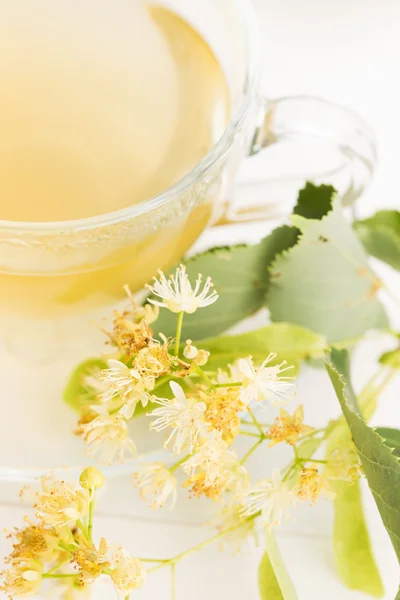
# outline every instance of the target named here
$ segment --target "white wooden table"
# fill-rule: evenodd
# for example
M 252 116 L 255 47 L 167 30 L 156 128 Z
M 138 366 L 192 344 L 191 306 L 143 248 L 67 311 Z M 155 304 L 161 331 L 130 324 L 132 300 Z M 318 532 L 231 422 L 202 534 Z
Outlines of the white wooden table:
M 381 206 L 400 207 L 398 140 L 400 136 L 400 120 L 398 116 L 400 104 L 400 3 L 396 0 L 254 0 L 259 16 L 264 41 L 265 90 L 272 96 L 301 93 L 323 96 L 356 109 L 375 129 L 379 143 L 380 163 L 374 182 L 360 208 L 365 214 Z M 201 541 L 207 535 L 198 523 L 206 520 L 211 506 L 202 502 L 180 500 L 177 511 L 153 513 L 141 503 L 127 478 L 109 484 L 100 507 L 102 515 L 97 524 L 105 536 L 125 545 L 134 553 L 152 556 L 170 556 Z M 297 588 L 300 600 L 361 600 L 367 596 L 346 590 L 335 577 L 331 539 L 332 513 L 329 502 L 321 501 L 316 507 L 297 510 L 295 522 L 278 533 L 279 544 Z M 253 549 L 233 558 L 229 549 L 222 554 L 216 546 L 188 559 L 178 567 L 177 600 L 226 600 L 257 600 L 257 569 L 262 549 Z M 339 413 L 339 406 L 324 372 L 308 371 L 300 377 L 299 401 L 303 402 L 310 421 L 318 426 Z M 366 488 L 365 504 L 377 558 L 386 586 L 385 600 L 393 600 L 398 580 L 397 561 L 370 494 Z M 375 418 L 376 423 L 400 426 L 399 408 L 400 382 L 396 381 L 385 393 Z M 160 571 L 134 598 L 146 600 L 170 600 L 169 573 Z M 379 350 L 373 340 L 364 346 L 356 358 L 356 385 L 367 379 L 371 363 Z M 10 527 L 18 522 L 24 510 L 16 504 L 0 506 L 0 523 L 2 527 Z M 252 458 L 251 468 L 255 475 L 272 469 L 271 452 L 268 457 L 258 454 Z M 99 599 L 114 597 L 109 589 L 100 587 L 94 596 Z M 283 463 L 285 450 L 276 449 L 273 461 Z M 118 507 L 119 518 L 114 517 L 113 504 Z M 4 555 L 5 543 L 1 540 L 0 553 Z M 386 270 L 387 277 L 392 281 L 390 271 Z M 400 315 L 395 315 L 400 328 Z

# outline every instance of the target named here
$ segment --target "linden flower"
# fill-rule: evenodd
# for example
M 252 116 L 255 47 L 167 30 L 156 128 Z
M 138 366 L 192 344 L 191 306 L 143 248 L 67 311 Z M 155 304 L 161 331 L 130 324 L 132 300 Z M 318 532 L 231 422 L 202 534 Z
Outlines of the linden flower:
M 59 527 L 73 523 L 80 519 L 84 519 L 88 515 L 89 511 L 90 493 L 86 490 L 80 489 L 76 490 L 62 481 L 51 481 L 43 478 L 42 483 L 43 492 L 37 492 L 35 506 L 37 518 L 46 526 Z
M 184 357 L 188 359 L 195 359 L 197 356 L 199 351 L 197 347 L 193 345 L 192 340 L 188 339 L 186 342 L 183 352 Z
M 163 463 L 153 463 L 139 466 L 133 476 L 134 482 L 139 489 L 141 497 L 145 501 L 153 508 L 161 508 L 165 503 L 168 498 L 170 498 L 170 505 L 171 509 L 175 505 L 177 494 L 176 489 L 177 485 L 177 481 L 170 471 Z
M 105 415 L 101 414 L 89 422 L 81 422 L 76 430 L 76 434 L 80 436 L 87 445 L 89 455 L 98 459 L 98 461 L 104 464 L 111 464 L 116 457 L 120 462 L 137 456 L 137 450 L 133 441 L 129 436 L 129 431 L 126 421 L 115 415 Z
M 236 552 L 240 552 L 245 540 L 246 542 L 251 535 L 256 543 L 257 541 L 257 532 L 255 526 L 255 519 L 250 520 L 243 516 L 243 505 L 239 503 L 233 503 L 223 508 L 210 525 L 215 526 L 218 532 L 228 531 L 230 532 L 223 536 L 222 540 L 232 546 Z
M 321 495 L 325 496 L 326 499 L 334 499 L 336 496 L 330 485 L 328 478 L 319 472 L 318 468 L 314 467 L 303 468 L 300 474 L 299 480 L 296 487 L 296 491 L 298 498 L 302 501 L 310 501 L 313 505 Z
M 199 498 L 203 495 L 212 500 L 216 501 L 220 501 L 225 489 L 225 478 L 216 478 L 212 484 L 207 484 L 207 474 L 203 472 L 199 472 L 192 476 L 184 483 L 183 487 L 187 488 L 190 487 L 190 492 L 192 496 Z
M 59 540 L 59 536 L 56 530 L 50 529 L 37 525 L 31 525 L 21 530 L 16 530 L 12 535 L 17 541 L 13 545 L 13 550 L 10 556 L 10 560 L 19 559 L 39 559 L 43 562 L 57 561 L 62 553 L 58 548 Z
M 222 496 L 227 494 L 235 500 L 241 500 L 249 488 L 249 476 L 245 468 L 237 461 L 232 458 L 232 462 L 223 463 L 219 468 L 215 478 L 211 478 L 209 470 L 202 471 L 200 467 L 185 483 L 184 487 L 191 487 L 191 492 L 194 496 L 199 498 L 203 495 L 213 500 L 217 501 L 221 500 Z
M 134 367 L 139 373 L 146 385 L 147 389 L 153 389 L 156 378 L 161 376 L 167 374 L 171 366 L 171 358 L 168 352 L 168 341 L 164 338 L 164 344 L 162 345 L 154 342 L 145 348 L 139 351 L 134 361 Z
M 152 411 L 148 416 L 157 417 L 151 424 L 150 428 L 157 431 L 161 431 L 167 428 L 172 428 L 172 432 L 163 446 L 168 447 L 173 441 L 173 452 L 177 454 L 181 453 L 183 448 L 187 447 L 189 453 L 193 452 L 194 447 L 198 440 L 201 434 L 205 433 L 205 426 L 204 415 L 206 408 L 205 403 L 192 401 L 187 398 L 181 386 L 175 382 L 170 382 L 170 386 L 174 396 L 173 400 L 163 399 L 158 399 L 154 402 L 161 407 Z
M 250 488 L 250 476 L 248 470 L 238 461 L 236 461 L 230 465 L 229 468 L 226 486 L 226 491 L 235 502 L 239 503 L 243 501 Z
M 109 368 L 101 372 L 101 379 L 107 386 L 104 391 L 100 394 L 100 399 L 103 403 L 107 403 L 119 398 L 130 407 L 132 407 L 132 416 L 137 403 L 141 402 L 144 407 L 147 406 L 148 402 L 151 397 L 146 390 L 153 389 L 155 382 L 155 376 L 148 376 L 143 378 L 137 370 L 128 368 L 125 364 L 117 360 L 111 359 L 108 363 Z
M 206 397 L 207 409 L 205 415 L 206 421 L 215 429 L 222 433 L 222 439 L 229 444 L 233 442 L 240 429 L 240 414 L 245 408 L 239 397 L 240 391 L 239 387 L 218 388 L 211 394 Z
M 113 563 L 115 566 L 111 574 L 111 578 L 119 593 L 125 597 L 128 595 L 134 590 L 141 588 L 145 580 L 147 573 L 139 559 L 130 557 L 128 553 L 123 548 L 119 548 L 113 558 Z
M 332 480 L 340 480 L 345 481 L 351 484 L 358 480 L 362 473 L 362 468 L 359 457 L 359 456 L 353 443 L 349 448 L 338 448 L 331 453 L 328 460 L 325 472 L 325 475 Z
M 200 469 L 204 474 L 204 485 L 208 487 L 214 484 L 217 479 L 221 479 L 225 475 L 226 471 L 236 460 L 236 453 L 228 449 L 228 444 L 221 439 L 220 435 L 215 435 L 203 443 L 195 454 L 183 463 L 182 468 L 189 476 L 193 477 L 196 469 Z
M 148 301 L 157 306 L 168 308 L 171 312 L 176 313 L 185 312 L 189 314 L 193 313 L 199 308 L 207 307 L 217 301 L 218 295 L 216 291 L 211 291 L 212 285 L 211 277 L 207 279 L 201 292 L 202 276 L 199 274 L 193 289 L 188 277 L 185 266 L 181 265 L 176 271 L 175 275 L 171 275 L 168 280 L 162 271 L 158 271 L 159 278 L 154 277 L 154 282 L 153 286 L 147 285 L 147 288 L 162 301 L 150 299 Z
M 131 315 L 128 310 L 121 315 L 115 312 L 114 327 L 113 332 L 109 334 L 111 344 L 119 348 L 129 358 L 133 357 L 138 351 L 146 347 L 152 341 L 152 331 L 149 325 L 150 321 L 142 320 L 138 323 L 132 320 Z M 154 307 L 158 312 L 158 307 Z
M 41 561 L 33 559 L 16 559 L 13 560 L 9 569 L 2 573 L 3 583 L 0 589 L 3 589 L 10 597 L 17 596 L 32 596 L 37 595 L 41 587 L 43 571 L 43 565 Z
M 241 379 L 243 388 L 240 394 L 241 401 L 247 406 L 253 401 L 255 401 L 262 405 L 265 401 L 273 405 L 291 398 L 295 385 L 288 380 L 292 379 L 280 374 L 293 367 L 284 367 L 286 360 L 278 365 L 267 367 L 268 363 L 275 359 L 277 355 L 275 353 L 271 353 L 258 369 L 255 367 L 251 357 L 237 360 L 237 367 L 241 375 Z
M 275 526 L 279 525 L 283 517 L 288 517 L 290 513 L 290 507 L 294 506 L 296 498 L 294 493 L 282 479 L 281 474 L 278 470 L 274 470 L 272 474 L 272 480 L 265 480 L 260 482 L 255 489 L 251 490 L 245 497 L 245 505 L 241 515 L 250 517 L 261 511 L 261 519 L 265 527 L 270 529 Z
M 271 447 L 280 442 L 285 442 L 291 445 L 295 445 L 299 441 L 300 436 L 308 434 L 316 430 L 309 426 L 304 424 L 304 408 L 301 404 L 296 410 L 292 416 L 283 408 L 280 409 L 280 416 L 276 418 L 273 426 L 269 430 L 267 434 L 271 440 L 270 445 Z
M 209 438 L 205 440 L 199 448 L 197 452 L 190 457 L 183 463 L 182 468 L 190 477 L 183 487 L 191 487 L 191 493 L 197 497 L 204 495 L 214 500 L 219 500 L 225 492 L 229 492 L 235 496 L 244 482 L 244 473 L 246 470 L 238 463 L 235 452 L 228 449 L 228 444 L 222 440 L 220 432 L 215 431 L 210 434 Z
M 109 563 L 107 560 L 107 543 L 103 537 L 100 541 L 98 550 L 92 545 L 84 543 L 82 547 L 73 554 L 72 564 L 78 569 L 79 575 L 79 580 L 81 584 L 87 583 L 91 583 L 102 574 L 103 569 L 109 567 Z

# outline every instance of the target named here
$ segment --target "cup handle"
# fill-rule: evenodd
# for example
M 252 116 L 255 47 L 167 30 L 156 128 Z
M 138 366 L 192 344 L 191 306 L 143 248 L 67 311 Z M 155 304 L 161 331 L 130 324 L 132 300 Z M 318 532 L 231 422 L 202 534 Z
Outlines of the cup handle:
M 250 159 L 245 162 L 244 171 L 248 170 L 245 181 L 240 176 L 232 198 L 227 204 L 224 217 L 217 224 L 248 222 L 287 216 L 295 204 L 298 192 L 307 181 L 333 185 L 338 191 L 345 206 L 352 206 L 369 184 L 376 164 L 376 146 L 373 132 L 366 122 L 351 110 L 321 99 L 309 96 L 296 96 L 263 101 L 258 123 L 249 152 Z

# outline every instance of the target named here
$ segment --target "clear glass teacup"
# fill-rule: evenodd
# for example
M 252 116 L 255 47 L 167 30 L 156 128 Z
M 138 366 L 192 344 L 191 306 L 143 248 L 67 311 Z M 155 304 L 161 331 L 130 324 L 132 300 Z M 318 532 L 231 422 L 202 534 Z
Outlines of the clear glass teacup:
M 72 368 L 81 360 L 101 350 L 102 337 L 93 322 L 99 323 L 124 296 L 123 286 L 127 284 L 136 292 L 161 268 L 166 270 L 180 260 L 204 230 L 211 226 L 284 218 L 290 211 L 297 191 L 306 180 L 333 184 L 339 191 L 345 204 L 352 204 L 368 183 L 375 164 L 374 138 L 368 126 L 354 113 L 319 99 L 306 97 L 266 99 L 261 92 L 260 36 L 250 0 L 205 0 L 189 3 L 184 0 L 157 0 L 157 6 L 164 5 L 184 18 L 207 42 L 218 58 L 229 87 L 231 119 L 222 136 L 198 164 L 171 187 L 158 195 L 118 211 L 78 220 L 55 222 L 22 222 L 0 221 L 0 294 L 2 417 L 0 459 L 0 479 L 28 480 L 49 469 L 60 467 L 77 468 L 86 463 L 80 442 L 71 436 L 76 416 L 61 401 L 63 387 Z M 249 161 L 257 173 L 251 184 L 233 188 L 240 163 L 249 155 L 258 155 Z M 0 0 L 0 18 L 4 8 L 6 16 L 7 1 Z M 118 2 L 113 5 L 118 16 Z

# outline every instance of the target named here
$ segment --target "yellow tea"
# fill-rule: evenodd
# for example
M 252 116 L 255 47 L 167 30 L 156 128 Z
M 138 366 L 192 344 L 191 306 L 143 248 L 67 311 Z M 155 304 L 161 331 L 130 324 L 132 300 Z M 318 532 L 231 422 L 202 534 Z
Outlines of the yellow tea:
M 229 94 L 226 80 L 218 60 L 205 40 L 181 17 L 162 7 L 147 7 L 140 2 L 114 3 L 102 0 L 92 4 L 72 0 L 63 7 L 53 0 L 36 0 L 33 8 L 31 0 L 0 6 L 0 219 L 23 222 L 62 222 L 107 214 L 143 201 L 169 188 L 200 161 L 221 136 L 229 119 Z M 143 238 L 132 241 L 96 261 L 79 259 L 38 269 L 27 263 L 14 269 L 7 259 L 7 248 L 0 256 L 0 311 L 4 314 L 17 311 L 40 316 L 111 303 L 120 297 L 122 284 L 137 289 L 159 268 L 166 268 L 178 260 L 203 230 L 210 218 L 212 198 L 164 228 L 156 228 Z M 127 18 L 116 17 L 122 6 Z M 81 19 L 75 18 L 78 5 Z

